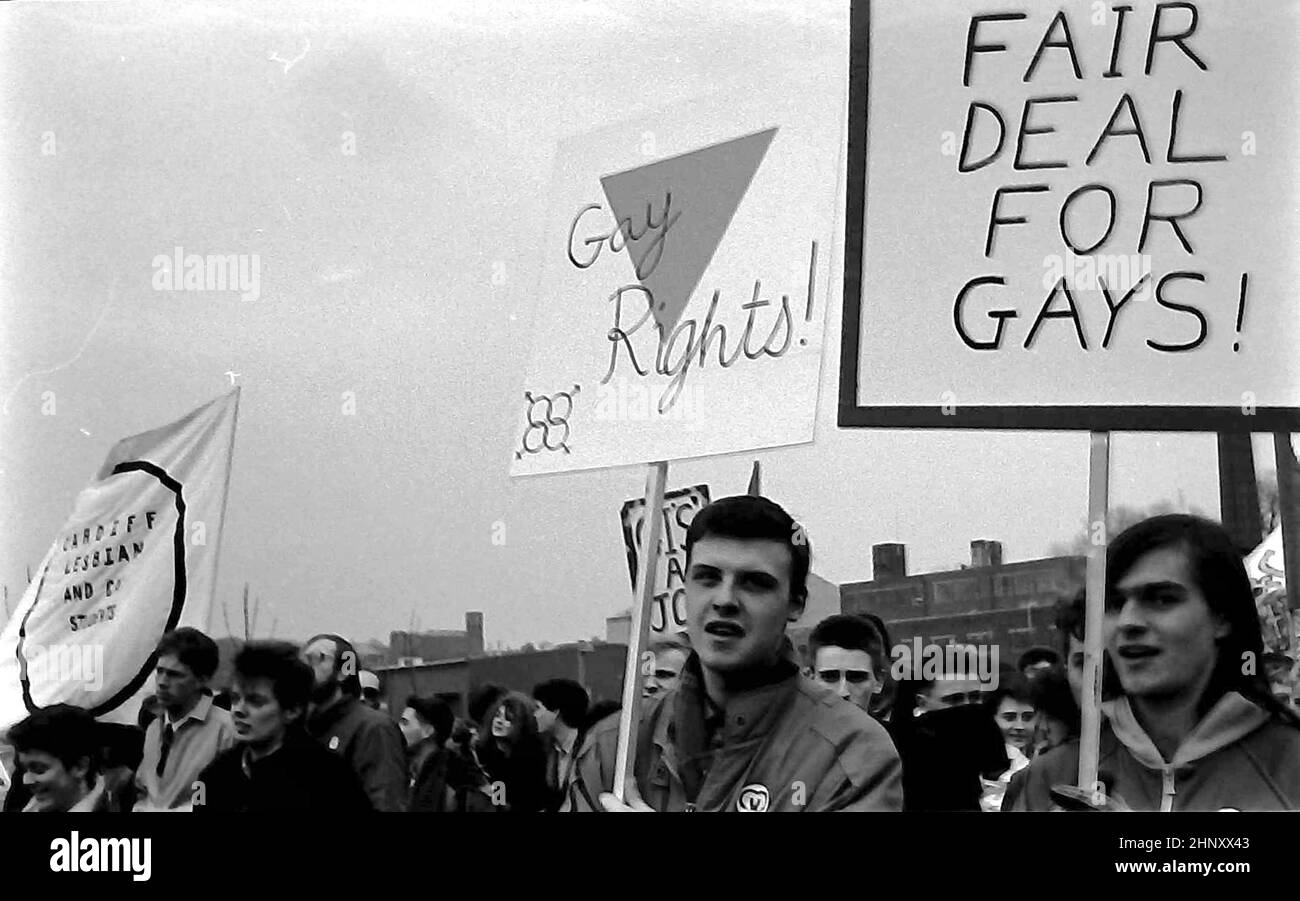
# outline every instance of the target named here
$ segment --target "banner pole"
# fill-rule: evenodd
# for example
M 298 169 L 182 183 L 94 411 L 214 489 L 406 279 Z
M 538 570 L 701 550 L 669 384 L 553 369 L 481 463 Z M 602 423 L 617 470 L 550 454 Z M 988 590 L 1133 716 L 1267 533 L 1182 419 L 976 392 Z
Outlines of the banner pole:
M 645 528 L 638 566 L 637 589 L 633 606 L 628 650 L 626 660 L 616 753 L 613 793 L 620 802 L 626 802 L 626 784 L 634 781 L 635 749 L 640 720 L 639 711 L 642 684 L 641 659 L 648 641 L 649 611 L 653 598 L 658 562 L 660 535 L 668 462 L 651 463 L 648 468 L 645 497 Z
M 1102 657 L 1103 651 L 1102 636 L 1106 574 L 1107 527 L 1110 432 L 1093 430 L 1090 435 L 1089 502 L 1089 529 L 1090 545 L 1087 559 L 1084 644 L 1085 652 L 1081 704 L 1082 715 L 1078 777 L 1079 788 L 1093 793 L 1094 801 L 1099 803 L 1104 790 L 1098 781 L 1101 685 L 1103 670 Z

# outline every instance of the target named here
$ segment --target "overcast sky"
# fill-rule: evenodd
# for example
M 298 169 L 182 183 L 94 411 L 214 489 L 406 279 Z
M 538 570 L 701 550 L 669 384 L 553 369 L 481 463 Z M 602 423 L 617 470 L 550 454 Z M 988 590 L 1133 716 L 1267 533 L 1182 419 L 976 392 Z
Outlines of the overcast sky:
M 385 639 L 392 628 L 461 628 L 467 608 L 484 611 L 489 645 L 603 636 L 605 619 L 631 603 L 618 508 L 645 489 L 642 467 L 511 480 L 508 469 L 537 275 L 537 245 L 555 142 L 704 92 L 744 88 L 753 75 L 837 65 L 847 48 L 847 3 L 807 2 L 793 14 L 784 2 L 464 2 L 440 4 L 10 4 L 0 11 L 3 127 L 0 131 L 0 397 L 0 575 L 12 601 L 114 441 L 176 418 L 228 389 L 232 370 L 243 388 L 213 631 L 223 635 L 222 603 L 234 622 L 244 581 L 264 600 L 259 632 L 301 638 L 318 630 Z M 834 580 L 870 577 L 870 544 L 905 541 L 913 572 L 966 562 L 971 538 L 1001 539 L 1009 560 L 1033 559 L 1081 529 L 1086 514 L 1087 434 L 839 431 L 835 424 L 839 302 L 831 303 L 815 444 L 762 453 L 764 490 L 806 524 L 817 571 Z M 1112 502 L 1139 506 L 1168 498 L 1218 515 L 1213 435 L 1121 435 L 1114 437 Z M 154 292 L 151 261 L 177 247 L 196 253 L 258 254 L 262 296 L 246 303 L 233 293 Z M 754 454 L 672 465 L 668 488 L 707 482 L 715 497 L 744 491 Z M 46 391 L 56 397 L 56 415 L 41 415 Z

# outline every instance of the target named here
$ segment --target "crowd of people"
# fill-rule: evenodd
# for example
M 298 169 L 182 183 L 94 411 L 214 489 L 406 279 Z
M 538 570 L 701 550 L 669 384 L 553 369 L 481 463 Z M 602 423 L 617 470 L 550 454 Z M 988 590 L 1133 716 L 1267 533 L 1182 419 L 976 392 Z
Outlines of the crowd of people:
M 157 645 L 156 694 L 141 710 L 138 727 L 98 724 L 86 710 L 57 704 L 34 712 L 6 734 L 18 764 L 3 806 L 6 811 L 408 811 L 412 812 L 741 811 L 1275 810 L 1300 808 L 1300 718 L 1270 678 L 1253 595 L 1240 555 L 1220 525 L 1189 515 L 1165 515 L 1143 521 L 1114 538 L 1108 549 L 1098 786 L 1078 790 L 1085 616 L 1082 593 L 1057 609 L 1058 648 L 1036 647 L 991 673 L 968 663 L 988 649 L 946 655 L 941 671 L 897 679 L 887 623 L 867 614 L 836 614 L 815 625 L 802 660 L 785 633 L 804 611 L 811 552 L 805 534 L 784 509 L 764 497 L 743 496 L 718 500 L 698 512 L 687 533 L 686 599 L 689 630 L 654 642 L 644 669 L 632 779 L 615 794 L 618 702 L 592 700 L 582 685 L 568 679 L 545 680 L 526 693 L 496 684 L 476 687 L 460 716 L 440 697 L 411 695 L 400 711 L 385 709 L 374 674 L 358 671 L 356 650 L 341 635 L 319 634 L 301 646 L 279 641 L 249 641 L 234 654 L 232 686 L 215 694 L 208 687 L 218 667 L 217 645 L 199 630 L 181 627 Z

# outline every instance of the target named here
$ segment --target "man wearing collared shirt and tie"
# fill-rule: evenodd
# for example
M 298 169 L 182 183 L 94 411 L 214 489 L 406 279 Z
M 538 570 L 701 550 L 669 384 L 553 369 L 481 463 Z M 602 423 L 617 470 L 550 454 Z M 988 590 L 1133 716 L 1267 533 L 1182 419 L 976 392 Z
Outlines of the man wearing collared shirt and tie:
M 219 662 L 219 651 L 212 639 L 194 628 L 182 627 L 163 636 L 157 648 L 156 695 L 162 711 L 147 728 L 142 761 L 135 777 L 139 796 L 134 811 L 188 811 L 192 809 L 193 786 L 202 770 L 236 741 L 230 712 L 215 706 L 206 685 L 215 673 Z

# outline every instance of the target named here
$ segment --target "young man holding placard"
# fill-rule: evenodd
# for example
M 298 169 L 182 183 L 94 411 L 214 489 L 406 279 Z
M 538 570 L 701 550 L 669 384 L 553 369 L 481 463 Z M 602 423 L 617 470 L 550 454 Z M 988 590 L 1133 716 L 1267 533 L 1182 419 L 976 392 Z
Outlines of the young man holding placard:
M 1233 541 L 1219 525 L 1197 517 L 1175 514 L 1151 518 L 1126 529 L 1107 548 L 1104 634 L 1106 653 L 1099 766 L 1110 791 L 1095 793 L 1092 809 L 1175 810 L 1300 810 L 1300 721 L 1270 694 L 1262 666 L 1263 651 L 1259 621 L 1248 577 Z M 1071 741 L 1036 759 L 1029 768 L 1015 810 L 1046 810 L 1067 805 L 1078 773 L 1079 744 Z
M 887 733 L 867 712 L 802 676 L 785 633 L 787 623 L 797 620 L 804 608 L 811 549 L 801 528 L 781 507 L 766 498 L 746 495 L 718 500 L 697 513 L 687 533 L 686 601 L 692 650 L 677 687 L 644 703 L 635 759 L 635 785 L 627 785 L 627 806 L 612 797 L 619 718 L 612 716 L 595 726 L 580 752 L 569 806 L 576 811 L 604 810 L 682 811 L 901 810 L 901 764 Z

